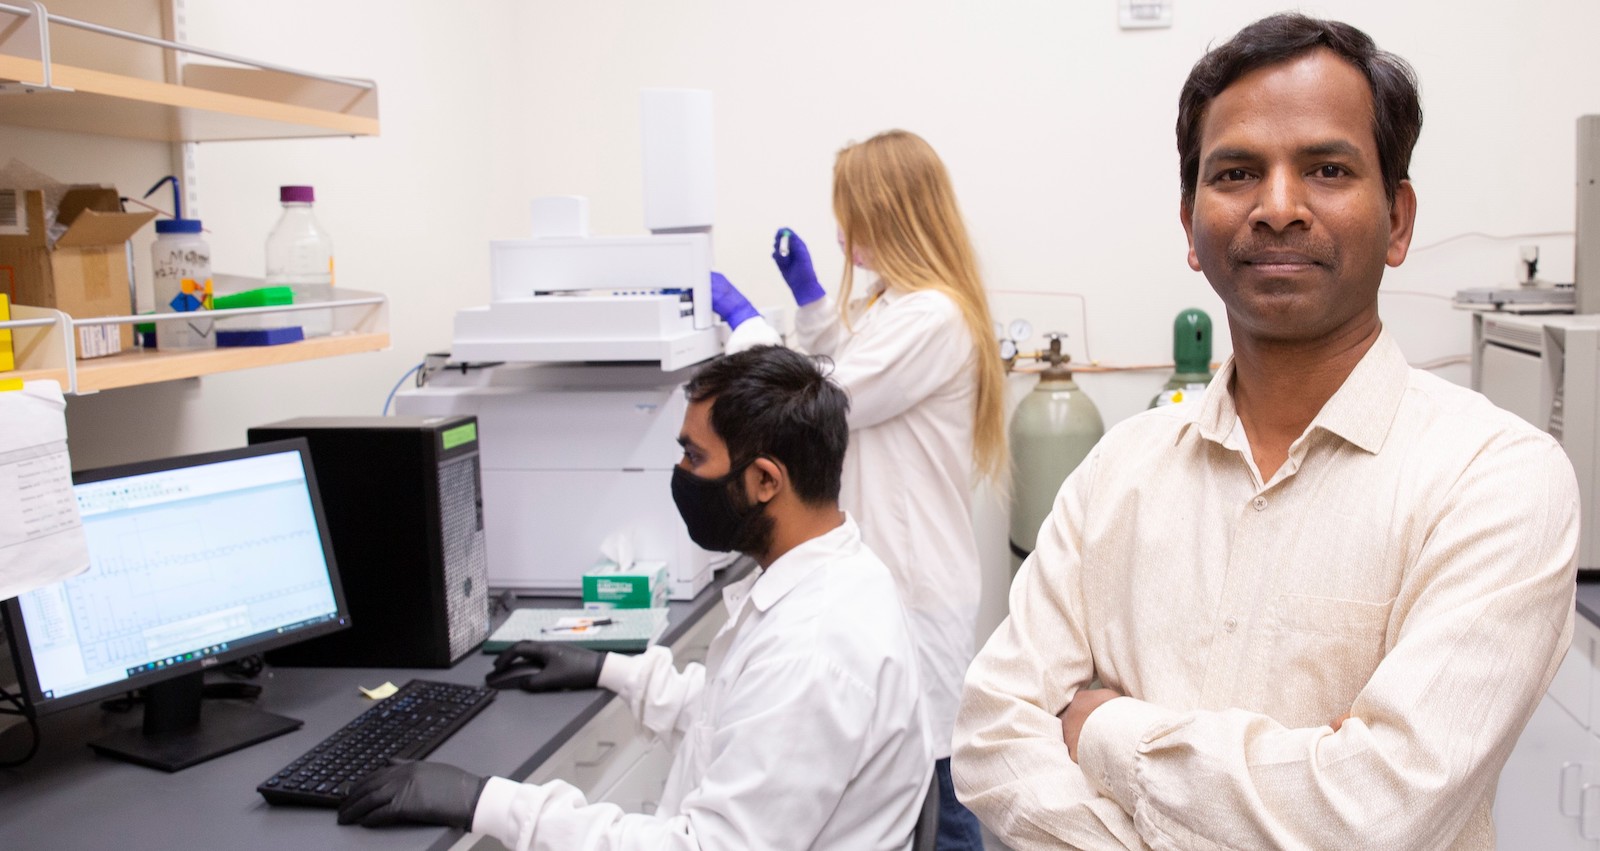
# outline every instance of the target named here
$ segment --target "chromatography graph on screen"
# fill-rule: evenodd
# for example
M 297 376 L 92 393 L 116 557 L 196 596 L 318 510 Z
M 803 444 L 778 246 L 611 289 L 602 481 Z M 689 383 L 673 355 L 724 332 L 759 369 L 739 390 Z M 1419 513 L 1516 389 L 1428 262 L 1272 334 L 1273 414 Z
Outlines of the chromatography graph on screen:
M 248 636 L 335 611 L 320 539 L 303 481 L 289 481 L 141 506 L 85 517 L 92 565 L 88 572 L 66 583 L 66 598 L 86 671 L 121 669 L 166 656 Z

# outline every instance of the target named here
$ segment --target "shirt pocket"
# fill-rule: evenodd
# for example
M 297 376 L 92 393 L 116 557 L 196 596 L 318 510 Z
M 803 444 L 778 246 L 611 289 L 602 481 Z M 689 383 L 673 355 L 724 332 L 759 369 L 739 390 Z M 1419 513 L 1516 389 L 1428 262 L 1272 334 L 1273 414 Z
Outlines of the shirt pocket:
M 657 814 L 670 816 L 681 813 L 690 796 L 703 794 L 702 788 L 706 770 L 712 759 L 713 738 L 715 733 L 714 725 L 703 720 L 694 724 L 687 732 L 675 752 L 668 772 L 668 778 L 663 790 Z
M 1349 712 L 1358 693 L 1363 689 L 1386 654 L 1388 623 L 1394 600 L 1376 602 L 1285 593 L 1274 606 L 1272 652 L 1264 687 L 1268 714 L 1291 728 L 1327 724 Z
M 680 749 L 678 759 L 683 760 L 683 778 L 690 788 L 698 787 L 704 778 L 706 770 L 713 759 L 714 740 L 716 729 L 712 723 L 702 720 L 691 728 Z

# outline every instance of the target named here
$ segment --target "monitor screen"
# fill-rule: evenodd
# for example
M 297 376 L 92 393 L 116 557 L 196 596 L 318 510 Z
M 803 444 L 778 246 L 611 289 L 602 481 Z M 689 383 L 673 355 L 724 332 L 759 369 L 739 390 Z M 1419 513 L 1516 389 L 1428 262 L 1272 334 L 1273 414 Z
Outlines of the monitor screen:
M 41 711 L 75 705 L 205 669 L 228 660 L 343 628 L 349 622 L 303 440 L 283 442 L 76 474 L 73 486 L 88 543 L 90 567 L 82 574 L 23 595 L 6 605 L 17 640 L 24 686 Z

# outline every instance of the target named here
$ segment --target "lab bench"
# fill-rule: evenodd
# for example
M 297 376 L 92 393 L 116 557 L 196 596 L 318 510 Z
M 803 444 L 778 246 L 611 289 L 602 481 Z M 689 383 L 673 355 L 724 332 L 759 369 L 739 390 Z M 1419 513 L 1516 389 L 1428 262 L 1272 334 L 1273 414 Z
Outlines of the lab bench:
M 179 848 L 281 849 L 285 848 L 402 849 L 499 848 L 494 840 L 446 828 L 415 826 L 374 829 L 338 826 L 333 810 L 267 805 L 254 787 L 371 706 L 356 688 L 416 678 L 477 684 L 491 668 L 492 656 L 475 652 L 450 669 L 267 668 L 257 681 L 264 686 L 256 707 L 305 721 L 299 730 L 171 774 L 96 756 L 85 743 L 117 728 L 136 724 L 140 714 L 116 715 L 93 704 L 40 718 L 41 750 L 26 766 L 0 770 L 0 847 L 22 849 L 117 847 L 121 851 L 168 851 Z M 479 774 L 542 781 L 559 777 L 579 787 L 593 800 L 608 800 L 632 811 L 652 811 L 670 762 L 670 752 L 638 735 L 627 706 L 606 690 L 538 694 L 507 690 L 428 757 Z M 669 624 L 660 642 L 673 649 L 676 664 L 700 660 L 726 617 L 720 590 L 748 573 L 753 563 L 745 558 L 725 569 L 692 601 L 669 603 Z M 577 600 L 521 599 L 515 606 L 576 606 Z

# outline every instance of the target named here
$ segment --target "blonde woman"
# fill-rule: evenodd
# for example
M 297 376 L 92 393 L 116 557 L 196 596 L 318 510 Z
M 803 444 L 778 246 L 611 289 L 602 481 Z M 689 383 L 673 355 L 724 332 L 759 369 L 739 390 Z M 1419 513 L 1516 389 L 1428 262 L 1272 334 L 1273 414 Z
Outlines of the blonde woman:
M 971 494 L 979 477 L 1000 475 L 1006 463 L 1002 368 L 983 284 L 946 169 L 934 150 L 917 135 L 894 129 L 840 151 L 834 168 L 833 203 L 844 255 L 851 258 L 837 292 L 831 296 L 819 285 L 805 244 L 787 228 L 777 232 L 773 257 L 797 301 L 796 335 L 802 348 L 834 359 L 833 377 L 848 391 L 850 436 L 840 504 L 858 519 L 865 542 L 890 568 L 911 618 L 936 753 L 936 777 L 941 793 L 939 851 L 982 847 L 976 818 L 956 801 L 949 774 L 950 741 L 964 673 L 973 655 L 980 586 L 979 561 L 971 514 Z M 734 327 L 729 351 L 779 339 L 726 278 L 716 274 L 713 285 L 715 310 Z M 871 274 L 858 288 L 855 266 Z

